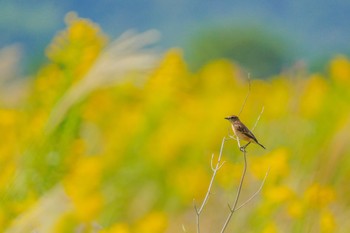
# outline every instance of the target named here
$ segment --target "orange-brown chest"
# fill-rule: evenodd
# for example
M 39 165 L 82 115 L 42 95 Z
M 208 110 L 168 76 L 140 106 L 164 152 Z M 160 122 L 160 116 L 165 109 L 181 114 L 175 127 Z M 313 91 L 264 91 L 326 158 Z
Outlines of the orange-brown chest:
M 236 129 L 235 124 L 232 124 L 232 128 L 234 133 L 236 136 L 237 137 L 241 140 L 244 140 L 249 142 L 252 141 L 252 138 L 249 137 L 243 133 Z

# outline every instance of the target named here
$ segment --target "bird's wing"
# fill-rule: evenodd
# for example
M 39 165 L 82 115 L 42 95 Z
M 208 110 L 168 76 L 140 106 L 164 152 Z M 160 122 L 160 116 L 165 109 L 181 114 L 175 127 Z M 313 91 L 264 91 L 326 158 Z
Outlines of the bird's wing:
M 243 125 L 238 125 L 238 130 L 242 133 L 248 137 L 252 139 L 256 142 L 257 142 L 257 140 L 253 133 L 244 125 L 242 124 Z

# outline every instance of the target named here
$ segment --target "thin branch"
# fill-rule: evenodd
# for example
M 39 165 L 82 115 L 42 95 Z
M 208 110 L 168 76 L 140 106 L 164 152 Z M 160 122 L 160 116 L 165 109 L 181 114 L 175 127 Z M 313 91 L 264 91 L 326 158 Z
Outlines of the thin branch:
M 265 182 L 270 170 L 270 167 L 267 172 L 266 172 L 263 180 L 258 190 L 247 200 L 234 210 L 236 211 L 240 209 L 250 202 L 253 199 L 261 192 L 262 188 L 263 187 Z
M 198 213 L 198 209 L 196 204 L 195 199 L 193 199 L 193 203 L 194 207 L 196 213 Z
M 246 205 L 256 197 L 261 191 L 264 185 L 269 172 L 270 168 L 268 170 L 265 175 L 263 180 L 258 190 L 249 198 L 243 203 L 239 206 L 237 208 L 238 201 L 241 193 L 242 187 L 246 172 L 247 168 L 247 163 L 246 152 L 247 151 L 243 150 L 244 160 L 244 166 L 240 182 L 238 188 L 236 198 L 235 198 L 233 206 L 231 208 L 231 205 L 229 203 L 228 205 L 230 212 L 224 224 L 220 233 L 224 233 L 233 215 L 233 213 L 237 211 Z
M 269 172 L 269 170 L 267 171 L 263 180 L 258 190 L 252 195 L 242 204 L 237 207 L 238 203 L 241 193 L 247 169 L 247 163 L 246 148 L 250 143 L 250 142 L 243 147 L 239 145 L 240 149 L 243 153 L 244 161 L 244 166 L 241 177 L 236 196 L 232 206 L 228 202 L 228 207 L 230 211 L 222 228 L 220 233 L 224 233 L 228 226 L 229 222 L 230 222 L 234 212 L 235 212 L 243 207 L 255 198 L 261 191 L 263 187 Z M 221 146 L 219 155 L 217 160 L 215 166 L 213 165 L 214 155 L 213 153 L 210 162 L 211 169 L 213 173 L 204 199 L 202 203 L 199 208 L 196 205 L 194 199 L 194 208 L 197 216 L 196 220 L 197 224 L 197 233 L 200 233 L 200 215 L 208 201 L 210 196 L 212 187 L 217 171 L 224 165 L 225 161 L 221 163 L 221 159 L 225 141 L 232 139 L 237 140 L 239 144 L 239 138 L 229 135 L 229 138 L 224 137 Z M 251 90 L 250 74 L 248 74 L 248 79 L 249 87 L 248 92 L 246 96 L 240 111 L 238 115 L 240 115 L 243 110 L 245 106 Z M 256 127 L 264 110 L 264 106 L 261 112 L 258 117 L 252 130 L 253 131 Z
M 252 129 L 253 132 L 256 127 L 260 119 L 260 118 L 264 111 L 264 106 L 263 106 L 261 111 L 255 123 L 253 128 Z
M 240 149 L 243 153 L 244 161 L 244 166 L 241 177 L 239 185 L 237 191 L 236 197 L 234 201 L 232 207 L 229 203 L 228 206 L 230 211 L 222 228 L 220 232 L 220 233 L 224 233 L 228 226 L 229 222 L 230 222 L 234 212 L 238 210 L 243 207 L 256 197 L 260 192 L 261 191 L 266 179 L 269 172 L 269 170 L 267 171 L 263 180 L 258 190 L 249 198 L 244 203 L 237 207 L 239 199 L 241 194 L 242 188 L 246 173 L 247 169 L 247 165 L 246 148 L 250 143 L 250 142 L 243 147 L 239 145 Z M 238 112 L 238 116 L 241 114 L 246 104 L 248 98 L 250 94 L 251 88 L 250 74 L 248 74 L 248 79 L 249 89 L 239 113 Z M 253 131 L 256 127 L 264 110 L 264 106 L 261 112 L 258 117 L 252 130 Z M 231 140 L 236 138 L 230 136 Z M 239 139 L 237 138 L 238 143 L 239 144 Z
M 234 203 L 232 207 L 229 205 L 230 212 L 224 224 L 220 233 L 223 233 L 226 229 L 232 217 L 234 212 L 236 211 L 236 207 L 241 193 L 242 187 L 246 172 L 247 168 L 247 161 L 246 156 L 246 152 L 244 149 L 243 153 L 244 157 L 244 167 L 241 178 L 238 188 L 236 197 Z
M 213 162 L 214 154 L 212 154 L 211 161 L 210 160 L 211 169 L 214 173 L 215 167 L 214 169 Z
M 226 162 L 227 161 L 223 161 L 219 167 L 218 166 L 217 170 L 221 169 L 221 168 Z
M 184 224 L 182 224 L 182 229 L 184 233 L 187 233 L 187 231 Z
M 237 192 L 236 198 L 234 202 L 233 207 L 232 209 L 235 210 L 236 206 L 237 206 L 241 191 L 245 176 L 247 168 L 247 163 L 246 152 L 245 150 L 243 151 L 244 157 L 244 167 L 241 178 L 239 186 Z
M 250 94 L 251 88 L 251 87 L 250 72 L 249 74 L 248 72 L 248 80 L 249 88 L 246 96 L 242 106 L 238 114 L 239 117 L 244 108 L 246 104 L 248 98 Z
M 205 197 L 201 205 L 198 210 L 196 205 L 194 204 L 195 211 L 197 216 L 196 220 L 197 224 L 197 233 L 200 233 L 200 215 L 203 210 L 204 207 L 208 201 L 211 193 L 212 186 L 218 170 L 222 167 L 225 162 L 221 162 L 222 155 L 225 142 L 227 140 L 225 136 L 222 141 L 222 142 L 219 155 L 215 166 L 213 166 L 214 153 L 211 158 L 211 168 L 213 172 Z

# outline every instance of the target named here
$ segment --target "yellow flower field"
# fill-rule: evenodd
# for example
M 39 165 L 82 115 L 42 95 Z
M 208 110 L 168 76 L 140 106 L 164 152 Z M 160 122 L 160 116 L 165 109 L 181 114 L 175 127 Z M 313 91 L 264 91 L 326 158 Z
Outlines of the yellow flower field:
M 5 104 L 5 100 L 0 101 L 0 129 L 2 137 L 0 141 L 0 232 L 80 232 L 127 233 L 196 232 L 195 210 L 192 202 L 200 203 L 204 198 L 212 173 L 210 166 L 211 154 L 218 155 L 222 139 L 230 133 L 229 123 L 223 117 L 239 113 L 248 91 L 248 76 L 237 64 L 224 59 L 211 62 L 194 73 L 187 68 L 181 49 L 172 49 L 162 54 L 148 48 L 157 39 L 157 33 L 153 31 L 140 34 L 128 32 L 115 41 L 110 41 L 95 23 L 70 13 L 66 17 L 67 28 L 57 34 L 45 51 L 49 61 L 41 67 L 34 78 L 30 76 L 24 97 L 14 105 Z M 248 168 L 240 199 L 241 204 L 257 190 L 268 169 L 270 170 L 262 190 L 256 198 L 233 215 L 227 232 L 347 232 L 350 227 L 349 218 L 350 190 L 350 59 L 341 55 L 334 55 L 324 74 L 317 73 L 309 74 L 304 69 L 291 68 L 277 76 L 264 80 L 252 76 L 250 95 L 240 116 L 249 128 L 253 127 L 263 107 L 265 108 L 253 133 L 267 149 L 251 144 L 247 149 Z M 201 217 L 201 232 L 219 232 L 229 211 L 227 205 L 234 199 L 243 167 L 243 157 L 235 141 L 226 141 L 223 158 L 226 162 L 218 172 L 209 201 Z

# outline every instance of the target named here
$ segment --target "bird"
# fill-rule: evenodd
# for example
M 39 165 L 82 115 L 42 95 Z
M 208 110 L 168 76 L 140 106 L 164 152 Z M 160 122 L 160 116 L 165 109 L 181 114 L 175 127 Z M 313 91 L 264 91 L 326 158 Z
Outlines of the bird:
M 252 132 L 240 121 L 239 117 L 235 115 L 232 115 L 224 118 L 229 121 L 231 123 L 233 131 L 237 138 L 239 148 L 243 151 L 251 142 L 252 144 L 252 142 L 257 144 L 263 148 L 266 149 L 256 138 Z M 240 140 L 243 140 L 248 141 L 248 144 L 244 145 L 246 146 L 241 147 L 240 142 Z

